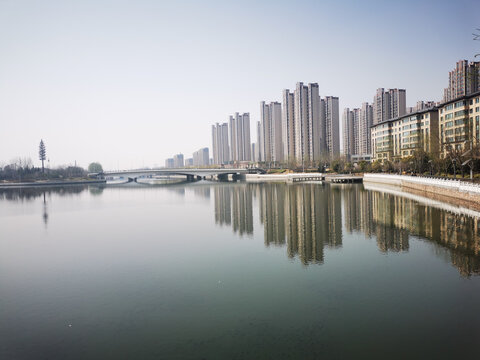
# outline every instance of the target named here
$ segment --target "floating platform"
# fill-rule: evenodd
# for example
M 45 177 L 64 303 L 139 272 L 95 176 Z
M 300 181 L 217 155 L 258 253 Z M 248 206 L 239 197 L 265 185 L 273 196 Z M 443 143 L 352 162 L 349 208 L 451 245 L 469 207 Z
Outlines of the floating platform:
M 363 181 L 363 176 L 349 175 L 333 175 L 329 176 L 325 176 L 325 182 L 332 183 L 346 184 L 351 183 L 362 183 Z

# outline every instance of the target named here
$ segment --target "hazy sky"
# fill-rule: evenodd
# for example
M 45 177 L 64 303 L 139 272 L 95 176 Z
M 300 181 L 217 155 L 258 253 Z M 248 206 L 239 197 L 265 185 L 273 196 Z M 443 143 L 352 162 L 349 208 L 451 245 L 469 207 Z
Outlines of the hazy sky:
M 293 89 L 297 81 L 318 82 L 321 96 L 331 95 L 340 97 L 340 112 L 345 107 L 359 107 L 363 101 L 371 102 L 377 87 L 407 88 L 407 107 L 419 100 L 440 100 L 451 69 L 458 59 L 473 59 L 474 54 L 480 53 L 480 41 L 473 41 L 472 32 L 480 26 L 480 1 L 353 1 L 232 1 L 76 0 L 40 1 L 0 0 L 0 164 L 18 156 L 31 158 L 38 165 L 38 143 L 43 137 L 51 166 L 77 163 L 86 167 L 90 161 L 99 161 L 108 169 L 163 165 L 165 158 L 179 152 L 190 158 L 192 152 L 202 147 L 211 147 L 211 124 L 226 121 L 233 112 L 250 112 L 253 142 L 260 101 L 280 101 L 283 88 Z

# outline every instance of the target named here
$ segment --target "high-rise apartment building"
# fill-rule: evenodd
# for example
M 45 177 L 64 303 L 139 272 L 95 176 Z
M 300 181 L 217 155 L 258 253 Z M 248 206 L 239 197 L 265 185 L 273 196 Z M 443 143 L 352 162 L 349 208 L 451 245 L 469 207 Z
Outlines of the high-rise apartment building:
M 372 106 L 367 103 L 363 103 L 361 108 L 357 108 L 352 110 L 348 108 L 345 109 L 343 115 L 343 154 L 349 158 L 353 156 L 357 158 L 363 159 L 370 155 L 371 147 L 370 142 L 371 144 L 370 128 L 372 124 L 372 117 L 373 115 Z
M 304 86 L 302 82 L 298 82 L 294 94 L 295 140 L 295 160 L 301 164 L 309 163 L 310 159 L 309 131 L 308 114 L 308 87 Z
M 389 89 L 385 92 L 384 88 L 378 88 L 376 92 L 373 103 L 373 124 L 377 124 L 384 121 L 401 116 L 406 114 L 406 89 Z
M 327 155 L 330 157 L 337 156 L 340 152 L 339 122 L 339 101 L 338 97 L 328 96 L 325 99 L 325 114 L 326 136 L 326 145 Z
M 214 125 L 212 125 L 212 145 L 213 159 L 213 163 L 217 165 L 227 164 L 230 160 L 229 144 L 228 137 L 229 137 L 228 130 L 228 124 L 226 123 L 221 124 L 217 123 Z
M 261 121 L 257 121 L 256 133 L 257 135 L 257 140 L 255 148 L 255 153 L 252 153 L 252 156 L 254 156 L 254 161 L 261 162 L 259 161 L 263 161 L 262 155 L 260 149 L 262 148 L 263 144 L 262 132 L 261 128 Z
M 469 62 L 466 60 L 461 60 L 456 63 L 455 68 L 449 72 L 449 78 L 448 87 L 444 89 L 443 102 L 447 102 L 463 96 L 469 95 L 480 90 L 480 62 Z
M 319 88 L 317 83 L 310 83 L 308 86 L 308 116 L 309 150 L 309 159 L 314 162 L 319 161 L 321 156 L 326 151 L 325 134 L 326 130 L 324 118 L 322 111 L 321 103 L 319 93 Z
M 295 125 L 294 98 L 294 94 L 287 89 L 284 89 L 282 95 L 283 99 L 282 108 L 282 131 L 283 153 L 284 161 L 288 162 L 295 159 Z
M 359 136 L 358 145 L 358 151 L 357 155 L 361 155 L 363 156 L 372 154 L 371 145 L 371 127 L 373 124 L 373 106 L 366 102 L 361 104 L 363 105 L 360 110 L 359 117 L 358 132 Z
M 260 142 L 261 146 L 260 151 L 262 161 L 269 162 L 279 162 L 283 161 L 283 152 L 282 129 L 282 111 L 281 104 L 277 102 L 271 102 L 269 105 L 262 101 L 260 105 L 261 118 L 260 125 Z
M 342 118 L 343 126 L 343 155 L 349 158 L 353 155 L 357 155 L 359 151 L 359 144 L 360 138 L 359 129 L 360 109 L 353 109 L 345 108 L 343 114 Z
M 270 108 L 263 100 L 260 104 L 260 147 L 259 151 L 260 157 L 260 161 L 269 162 L 271 161 L 271 143 L 270 145 L 271 138 L 270 133 L 271 135 L 271 127 L 270 123 L 271 121 L 270 112 Z
M 232 162 L 250 161 L 252 160 L 251 155 L 250 120 L 249 113 L 245 113 L 241 116 L 239 113 L 235 113 L 235 115 L 230 117 L 229 121 L 230 133 L 230 158 Z
M 349 108 L 345 108 L 342 116 L 343 132 L 343 155 L 349 158 L 354 152 L 355 133 L 354 128 L 355 130 L 355 125 L 353 121 L 353 112 Z

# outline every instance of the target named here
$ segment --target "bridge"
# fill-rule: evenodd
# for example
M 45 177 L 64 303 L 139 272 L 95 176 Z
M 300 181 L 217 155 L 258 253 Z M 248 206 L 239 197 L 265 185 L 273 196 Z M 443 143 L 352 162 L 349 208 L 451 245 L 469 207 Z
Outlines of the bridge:
M 136 181 L 137 178 L 145 176 L 158 175 L 179 175 L 186 176 L 188 181 L 192 181 L 210 178 L 216 178 L 219 180 L 227 180 L 229 175 L 233 175 L 233 178 L 237 178 L 245 174 L 254 172 L 254 173 L 262 171 L 259 169 L 229 168 L 162 168 L 158 169 L 139 169 L 129 170 L 107 171 L 99 173 L 89 174 L 89 176 L 114 177 L 122 177 L 127 178 L 131 181 Z

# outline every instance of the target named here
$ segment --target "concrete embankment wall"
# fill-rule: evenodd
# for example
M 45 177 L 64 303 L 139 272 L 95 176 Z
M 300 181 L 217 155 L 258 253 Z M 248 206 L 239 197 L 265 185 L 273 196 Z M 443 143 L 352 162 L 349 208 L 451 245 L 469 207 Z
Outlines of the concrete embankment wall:
M 425 177 L 419 177 L 403 175 L 373 174 L 364 174 L 364 182 L 367 182 L 399 186 L 404 190 L 414 193 L 420 194 L 434 199 L 448 202 L 480 210 L 480 185 L 456 180 L 447 180 Z

